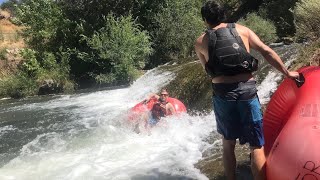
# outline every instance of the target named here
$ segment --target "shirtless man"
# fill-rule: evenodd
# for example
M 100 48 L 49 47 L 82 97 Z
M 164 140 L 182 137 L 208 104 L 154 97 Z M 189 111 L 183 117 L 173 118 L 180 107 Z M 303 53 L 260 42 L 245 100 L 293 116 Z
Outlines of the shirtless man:
M 237 138 L 241 144 L 249 143 L 251 151 L 251 168 L 255 180 L 265 179 L 265 167 L 264 140 L 262 126 L 262 117 L 261 108 L 257 94 L 256 83 L 252 74 L 253 71 L 257 70 L 257 60 L 248 53 L 251 48 L 256 50 L 261 53 L 265 60 L 282 73 L 286 77 L 293 79 L 300 77 L 297 71 L 288 71 L 280 58 L 271 48 L 264 44 L 254 32 L 248 28 L 239 24 L 231 23 L 224 23 L 225 15 L 224 9 L 217 1 L 207 1 L 201 9 L 202 18 L 208 30 L 199 37 L 197 39 L 195 43 L 195 50 L 200 61 L 203 67 L 212 79 L 212 87 L 215 95 L 213 97 L 213 106 L 217 124 L 217 131 L 222 135 L 223 149 L 223 161 L 226 176 L 228 180 L 236 180 L 236 160 L 234 151 Z

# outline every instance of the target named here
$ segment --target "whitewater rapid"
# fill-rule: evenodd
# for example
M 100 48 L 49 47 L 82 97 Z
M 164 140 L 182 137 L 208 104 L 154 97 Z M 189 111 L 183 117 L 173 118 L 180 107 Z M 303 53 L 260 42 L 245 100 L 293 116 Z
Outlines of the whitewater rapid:
M 174 74 L 167 72 L 160 72 L 154 70 L 147 73 L 130 87 L 126 88 L 73 95 L 65 95 L 56 97 L 49 101 L 37 103 L 29 103 L 0 110 L 2 114 L 13 112 L 29 112 L 37 114 L 37 120 L 33 127 L 21 128 L 14 125 L 8 125 L 0 128 L 0 135 L 5 135 L 17 133 L 23 133 L 27 136 L 34 131 L 39 133 L 21 148 L 15 157 L 4 163 L 0 169 L 0 179 L 6 180 L 63 179 L 69 180 L 90 179 L 190 179 L 208 179 L 193 166 L 202 156 L 202 152 L 212 145 L 203 140 L 215 129 L 215 123 L 212 115 L 202 116 L 191 116 L 184 114 L 178 117 L 167 117 L 162 125 L 152 129 L 152 133 L 134 133 L 126 124 L 125 115 L 131 107 L 145 97 L 148 93 L 156 92 L 173 78 Z M 24 123 L 29 123 L 27 118 Z

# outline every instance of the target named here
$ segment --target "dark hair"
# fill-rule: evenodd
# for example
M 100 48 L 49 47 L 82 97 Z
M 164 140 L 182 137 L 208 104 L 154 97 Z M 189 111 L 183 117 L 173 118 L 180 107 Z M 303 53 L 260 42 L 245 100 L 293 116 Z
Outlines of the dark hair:
M 217 2 L 213 0 L 212 0 L 205 2 L 201 9 L 201 13 L 203 20 L 205 20 L 211 25 L 217 25 L 221 23 L 225 20 L 225 11 L 224 7 Z
M 161 89 L 161 93 L 164 92 L 168 94 L 169 94 L 166 88 L 162 88 L 164 89 Z

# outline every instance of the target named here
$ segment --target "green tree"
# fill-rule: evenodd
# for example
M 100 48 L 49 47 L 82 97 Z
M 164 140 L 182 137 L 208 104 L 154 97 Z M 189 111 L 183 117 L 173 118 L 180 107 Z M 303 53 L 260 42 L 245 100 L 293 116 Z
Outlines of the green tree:
M 18 6 L 17 13 L 18 20 L 25 28 L 23 32 L 23 36 L 25 37 L 25 41 L 27 42 L 28 46 L 36 50 L 41 51 L 52 50 L 53 45 L 49 44 L 55 39 L 57 35 L 58 29 L 64 20 L 63 19 L 63 13 L 59 7 L 54 1 L 50 0 L 24 0 L 23 3 Z
M 200 14 L 200 9 L 202 5 L 202 1 L 196 0 L 186 0 L 182 1 L 172 0 L 165 0 L 165 4 L 162 8 L 160 12 L 155 15 L 154 19 L 158 27 L 154 29 L 151 32 L 154 44 L 155 53 L 150 59 L 149 66 L 153 67 L 167 62 L 173 58 L 177 58 L 190 56 L 193 50 L 193 45 L 195 38 L 201 34 L 205 28 L 202 20 Z
M 84 53 L 84 60 L 88 60 L 95 64 L 96 67 L 92 75 L 96 77 L 101 83 L 111 83 L 120 82 L 125 83 L 132 82 L 137 76 L 137 70 L 141 69 L 145 66 L 145 61 L 152 52 L 150 38 L 146 31 L 142 31 L 137 23 L 133 21 L 131 16 L 116 18 L 112 15 L 108 15 L 105 19 L 105 26 L 99 30 L 91 37 L 86 37 L 84 38 L 87 42 L 90 48 L 92 48 L 92 54 Z

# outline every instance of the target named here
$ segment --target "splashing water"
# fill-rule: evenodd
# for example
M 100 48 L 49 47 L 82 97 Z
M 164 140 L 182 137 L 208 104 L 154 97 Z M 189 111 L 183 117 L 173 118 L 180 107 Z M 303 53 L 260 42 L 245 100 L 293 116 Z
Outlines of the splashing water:
M 208 179 L 193 166 L 202 156 L 201 152 L 210 146 L 204 139 L 216 127 L 211 115 L 192 117 L 186 114 L 176 117 L 166 117 L 161 125 L 153 128 L 151 134 L 142 133 L 138 135 L 125 126 L 123 114 L 146 95 L 151 92 L 156 92 L 173 78 L 174 74 L 166 72 L 161 73 L 157 70 L 152 70 L 138 80 L 129 88 L 74 95 L 58 96 L 44 102 L 22 104 L 4 108 L 0 111 L 1 115 L 6 115 L 8 119 L 2 119 L 7 125 L 0 128 L 0 137 L 7 148 L 2 146 L 1 150 L 12 149 L 14 152 L 1 152 L 2 164 L 0 170 L 0 179 L 8 180 L 15 179 L 69 179 L 151 179 Z M 9 121 L 9 116 L 15 113 L 25 114 L 14 121 Z

